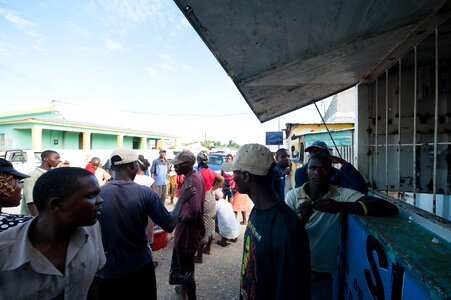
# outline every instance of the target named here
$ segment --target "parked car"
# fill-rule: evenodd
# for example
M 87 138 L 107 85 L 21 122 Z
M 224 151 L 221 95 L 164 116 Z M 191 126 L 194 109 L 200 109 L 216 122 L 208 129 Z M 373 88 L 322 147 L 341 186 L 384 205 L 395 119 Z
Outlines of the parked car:
M 221 173 L 221 165 L 226 162 L 226 154 L 224 153 L 210 153 L 208 156 L 208 162 L 209 168 L 219 174 Z
M 12 150 L 6 150 L 5 153 L 4 158 L 12 163 L 16 170 L 23 173 L 28 174 L 32 171 L 37 167 L 41 165 L 42 162 L 41 157 L 41 151 L 26 150 L 20 149 L 16 149 Z

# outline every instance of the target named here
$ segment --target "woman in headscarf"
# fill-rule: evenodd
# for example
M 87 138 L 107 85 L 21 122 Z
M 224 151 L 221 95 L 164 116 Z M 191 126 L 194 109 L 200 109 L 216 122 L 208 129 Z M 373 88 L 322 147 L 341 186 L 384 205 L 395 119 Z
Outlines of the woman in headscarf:
M 201 175 L 204 181 L 205 187 L 204 217 L 205 235 L 197 251 L 195 258 L 195 263 L 202 263 L 202 259 L 203 253 L 210 254 L 210 250 L 211 244 L 215 230 L 216 201 L 214 194 L 215 190 L 219 188 L 223 185 L 224 179 L 223 177 L 212 170 L 208 166 L 208 154 L 206 150 L 201 150 L 197 156 L 198 167 L 198 171 Z

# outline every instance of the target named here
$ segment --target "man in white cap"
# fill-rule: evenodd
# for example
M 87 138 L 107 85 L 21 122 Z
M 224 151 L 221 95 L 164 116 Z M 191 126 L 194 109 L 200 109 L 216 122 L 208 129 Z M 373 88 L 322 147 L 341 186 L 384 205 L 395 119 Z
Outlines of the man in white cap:
M 196 157 L 190 150 L 184 150 L 172 160 L 175 170 L 178 175 L 184 175 L 184 180 L 180 187 L 180 192 L 184 193 L 186 189 L 195 188 L 195 193 L 191 195 L 188 201 L 182 205 L 178 223 L 175 230 L 174 239 L 174 246 L 169 277 L 169 284 L 174 285 L 178 285 L 175 290 L 181 295 L 182 299 L 196 299 L 196 287 L 194 275 L 195 267 L 195 254 L 205 233 L 204 221 L 203 217 L 204 213 L 204 208 L 205 186 L 201 175 L 195 171 L 193 167 L 196 161 Z
M 149 217 L 166 232 L 172 232 L 177 222 L 181 206 L 193 193 L 194 189 L 186 189 L 186 192 L 180 195 L 179 200 L 173 211 L 169 213 L 155 192 L 149 187 L 137 184 L 134 180 L 139 167 L 137 153 L 131 149 L 120 148 L 113 151 L 110 157 L 111 166 L 115 175 L 113 180 L 101 188 L 100 196 L 104 199 L 102 214 L 99 218 L 102 231 L 102 238 L 106 256 L 106 263 L 104 268 L 96 274 L 100 299 L 157 299 L 155 272 L 151 249 L 148 244 L 145 233 Z
M 310 299 L 310 255 L 308 237 L 303 225 L 296 215 L 277 195 L 272 183 L 276 165 L 272 153 L 267 147 L 257 144 L 246 144 L 239 148 L 233 163 L 234 178 L 238 192 L 248 194 L 255 205 L 250 214 L 247 227 L 244 236 L 244 246 L 240 285 L 240 299 Z

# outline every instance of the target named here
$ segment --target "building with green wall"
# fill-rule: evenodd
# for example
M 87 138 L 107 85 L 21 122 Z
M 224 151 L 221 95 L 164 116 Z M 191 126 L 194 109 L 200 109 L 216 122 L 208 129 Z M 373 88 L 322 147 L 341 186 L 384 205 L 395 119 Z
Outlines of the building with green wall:
M 167 144 L 177 146 L 177 136 L 163 133 L 140 130 L 136 129 L 122 128 L 78 122 L 65 119 L 63 115 L 55 111 L 54 106 L 44 107 L 45 108 L 31 109 L 0 114 L 0 152 L 10 149 L 30 149 L 38 151 L 47 149 L 60 150 L 110 150 L 122 146 L 138 150 L 148 150 L 162 148 Z

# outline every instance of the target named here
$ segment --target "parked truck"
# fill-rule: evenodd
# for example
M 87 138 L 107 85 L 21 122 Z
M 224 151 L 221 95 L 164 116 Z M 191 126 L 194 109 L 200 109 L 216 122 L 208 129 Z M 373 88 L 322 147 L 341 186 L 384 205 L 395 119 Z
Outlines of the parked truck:
M 16 170 L 23 173 L 28 174 L 37 167 L 41 165 L 42 162 L 41 157 L 42 152 L 38 151 L 31 150 L 17 149 L 10 150 L 6 150 L 4 156 L 5 159 L 11 162 Z

